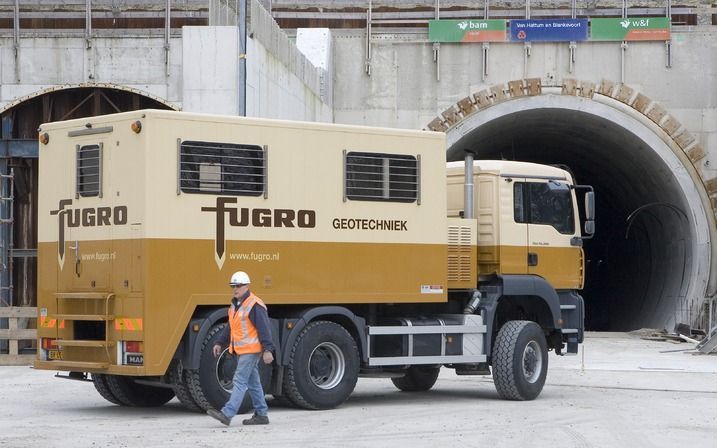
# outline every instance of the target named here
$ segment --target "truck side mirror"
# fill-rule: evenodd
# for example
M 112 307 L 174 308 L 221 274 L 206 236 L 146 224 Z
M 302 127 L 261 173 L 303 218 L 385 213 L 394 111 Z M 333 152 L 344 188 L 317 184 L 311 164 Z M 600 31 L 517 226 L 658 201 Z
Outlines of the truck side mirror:
M 593 235 L 595 232 L 595 221 L 593 220 L 587 220 L 584 225 L 584 228 L 585 234 L 589 235 Z
M 585 215 L 586 221 L 594 221 L 595 217 L 595 212 L 594 191 L 589 191 L 585 193 Z

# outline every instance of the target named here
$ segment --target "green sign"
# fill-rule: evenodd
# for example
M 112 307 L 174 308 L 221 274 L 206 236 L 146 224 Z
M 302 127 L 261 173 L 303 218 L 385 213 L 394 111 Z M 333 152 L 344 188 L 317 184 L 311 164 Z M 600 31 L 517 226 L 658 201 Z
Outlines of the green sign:
M 485 20 L 469 20 L 429 20 L 429 40 L 433 42 L 502 42 L 507 40 L 506 35 L 507 29 L 506 20 L 493 19 Z
M 667 17 L 629 17 L 627 18 L 594 18 L 590 20 L 591 32 L 590 40 L 597 41 L 663 41 L 670 40 L 670 29 L 671 19 Z

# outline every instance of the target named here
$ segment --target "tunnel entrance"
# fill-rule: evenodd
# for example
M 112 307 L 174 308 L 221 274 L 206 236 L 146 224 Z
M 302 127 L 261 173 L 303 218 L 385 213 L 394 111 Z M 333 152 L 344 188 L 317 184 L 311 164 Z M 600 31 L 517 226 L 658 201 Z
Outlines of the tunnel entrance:
M 542 95 L 498 104 L 470 116 L 448 132 L 448 160 L 461 160 L 465 149 L 475 150 L 478 159 L 505 159 L 559 165 L 570 170 L 578 183 L 591 185 L 595 188 L 597 217 L 595 238 L 585 241 L 586 267 L 586 283 L 582 293 L 586 304 L 586 329 L 596 331 L 627 331 L 646 327 L 673 330 L 675 322 L 693 324 L 703 303 L 710 274 L 711 255 L 708 214 L 712 209 L 705 210 L 694 180 L 667 141 L 636 116 L 607 105 L 583 98 Z

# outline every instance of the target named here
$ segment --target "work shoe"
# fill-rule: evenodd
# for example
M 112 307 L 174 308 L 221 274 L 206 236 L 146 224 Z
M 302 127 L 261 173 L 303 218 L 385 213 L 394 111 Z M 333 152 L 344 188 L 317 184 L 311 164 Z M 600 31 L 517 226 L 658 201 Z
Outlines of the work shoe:
M 242 423 L 245 425 L 265 425 L 269 424 L 269 421 L 268 416 L 265 416 L 259 415 L 255 413 L 251 418 L 243 420 Z
M 229 426 L 230 424 L 231 419 L 221 412 L 214 409 L 207 409 L 207 414 L 220 422 L 225 426 Z

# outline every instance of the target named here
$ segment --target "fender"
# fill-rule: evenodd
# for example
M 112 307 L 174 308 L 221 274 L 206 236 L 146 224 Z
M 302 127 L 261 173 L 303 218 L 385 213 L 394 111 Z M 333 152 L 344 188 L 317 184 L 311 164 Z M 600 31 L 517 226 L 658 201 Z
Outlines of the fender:
M 177 358 L 181 360 L 184 369 L 198 369 L 200 364 L 201 351 L 203 342 L 213 326 L 219 321 L 227 318 L 227 307 L 222 307 L 218 308 L 211 308 L 195 312 L 186 329 L 185 334 L 177 350 L 178 354 Z M 193 326 L 199 324 L 199 331 L 192 331 Z
M 560 329 L 561 310 L 559 296 L 553 287 L 544 278 L 534 275 L 504 275 L 497 276 L 497 280 L 481 285 L 480 290 L 483 295 L 483 299 L 480 306 L 486 313 L 484 320 L 487 330 L 485 334 L 485 346 L 489 356 L 492 349 L 492 341 L 494 329 L 494 319 L 496 310 L 501 297 L 506 296 L 520 296 L 525 295 L 538 297 L 544 301 L 551 313 L 554 328 Z
M 287 319 L 287 321 L 293 321 L 294 325 L 290 332 L 283 333 L 279 347 L 281 355 L 277 361 L 280 365 L 285 365 L 295 341 L 308 323 L 322 316 L 339 315 L 345 317 L 351 321 L 359 337 L 359 348 L 363 361 L 367 361 L 368 357 L 366 350 L 367 344 L 365 327 L 366 329 L 365 319 L 357 316 L 348 309 L 340 306 L 321 306 L 307 309 L 301 312 L 296 319 Z M 287 326 L 282 325 L 284 329 Z
M 509 296 L 522 295 L 527 295 L 536 296 L 542 298 L 548 306 L 551 312 L 553 319 L 553 324 L 555 328 L 561 328 L 559 321 L 561 317 L 560 302 L 558 295 L 554 288 L 543 278 L 535 275 L 507 275 L 502 277 L 503 283 L 503 295 Z

